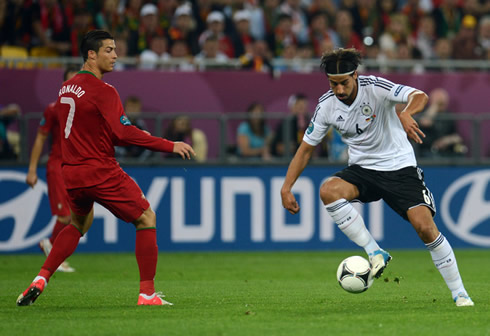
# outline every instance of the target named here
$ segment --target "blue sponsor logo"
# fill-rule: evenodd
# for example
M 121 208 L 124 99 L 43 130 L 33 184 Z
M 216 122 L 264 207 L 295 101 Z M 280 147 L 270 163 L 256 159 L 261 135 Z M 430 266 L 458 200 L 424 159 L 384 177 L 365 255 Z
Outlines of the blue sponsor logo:
M 128 120 L 127 116 L 123 115 L 120 117 L 120 121 L 123 125 L 127 126 L 131 125 L 131 123 L 129 119 Z

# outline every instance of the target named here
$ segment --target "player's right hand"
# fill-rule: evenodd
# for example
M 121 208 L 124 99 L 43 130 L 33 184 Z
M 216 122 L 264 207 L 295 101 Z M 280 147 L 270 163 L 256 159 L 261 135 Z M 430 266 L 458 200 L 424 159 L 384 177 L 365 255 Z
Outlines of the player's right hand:
M 37 174 L 34 172 L 29 172 L 27 175 L 26 179 L 26 183 L 33 188 L 37 182 L 38 178 Z
M 291 191 L 282 191 L 281 189 L 281 193 L 282 203 L 283 207 L 288 210 L 291 214 L 295 214 L 299 212 L 300 211 L 300 207 L 293 194 Z
M 187 159 L 191 159 L 191 153 L 193 157 L 194 156 L 196 155 L 192 147 L 186 143 L 182 142 L 174 142 L 174 146 L 173 153 L 176 153 L 180 155 L 184 160 Z

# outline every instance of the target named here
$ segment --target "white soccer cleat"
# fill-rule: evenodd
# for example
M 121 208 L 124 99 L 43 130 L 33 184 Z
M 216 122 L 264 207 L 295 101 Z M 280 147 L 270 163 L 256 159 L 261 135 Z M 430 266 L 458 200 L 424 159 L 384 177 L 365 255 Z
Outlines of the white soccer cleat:
M 66 273 L 70 273 L 75 272 L 75 269 L 69 265 L 69 263 L 65 261 L 58 267 L 57 271 Z
M 467 306 L 474 306 L 474 303 L 470 297 L 466 294 L 462 292 L 460 292 L 454 299 L 456 306 L 460 307 Z
M 378 249 L 380 250 L 376 250 L 373 254 L 369 255 L 369 259 L 371 264 L 371 269 L 370 278 L 379 278 L 382 274 L 384 270 L 392 258 L 390 254 L 386 251 L 382 249 Z
M 44 253 L 46 257 L 48 256 L 52 248 L 52 245 L 49 239 L 45 238 L 47 239 L 42 239 L 39 243 L 39 245 L 41 249 Z
M 156 292 L 149 296 L 140 292 L 137 304 L 138 305 L 173 305 L 173 304 L 163 299 L 164 295 L 160 292 Z

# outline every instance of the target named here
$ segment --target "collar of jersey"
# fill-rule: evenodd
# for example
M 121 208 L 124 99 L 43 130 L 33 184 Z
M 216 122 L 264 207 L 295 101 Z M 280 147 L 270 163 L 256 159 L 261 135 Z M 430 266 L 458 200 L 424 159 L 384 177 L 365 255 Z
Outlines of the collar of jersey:
M 79 74 L 90 74 L 97 78 L 97 76 L 93 73 L 89 71 L 83 70 L 82 70 L 77 73 Z

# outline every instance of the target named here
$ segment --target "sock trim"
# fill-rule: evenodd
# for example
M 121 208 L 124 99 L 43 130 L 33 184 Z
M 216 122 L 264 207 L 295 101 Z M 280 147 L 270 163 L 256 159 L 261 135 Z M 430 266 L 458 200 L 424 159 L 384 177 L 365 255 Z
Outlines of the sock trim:
M 439 246 L 444 242 L 445 238 L 442 234 L 441 232 L 438 237 L 432 242 L 427 244 L 425 244 L 428 250 L 432 251 L 433 250 Z
M 156 229 L 156 227 L 146 227 L 144 228 L 137 228 L 136 231 L 144 230 L 149 229 Z
M 327 211 L 332 212 L 336 211 L 340 208 L 344 206 L 349 203 L 346 199 L 342 198 L 325 206 Z
M 81 234 L 79 235 L 83 236 L 84 235 L 82 230 L 81 230 L 76 226 L 72 223 L 68 224 L 71 225 Z

